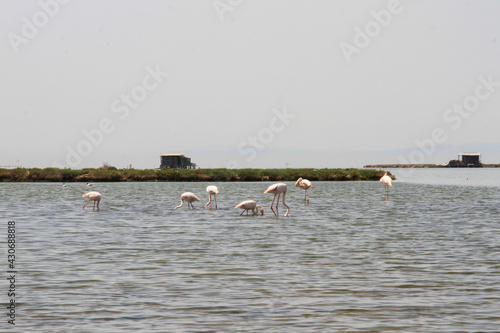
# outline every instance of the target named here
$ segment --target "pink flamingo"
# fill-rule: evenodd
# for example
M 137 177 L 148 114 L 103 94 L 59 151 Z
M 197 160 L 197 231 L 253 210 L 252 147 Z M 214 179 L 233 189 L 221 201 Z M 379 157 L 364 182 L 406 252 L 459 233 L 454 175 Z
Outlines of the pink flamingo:
M 252 200 L 246 200 L 248 201 L 244 201 L 234 207 L 235 208 L 242 208 L 243 210 L 240 216 L 246 211 L 248 216 L 249 209 L 250 210 L 252 210 L 252 212 L 254 215 L 258 214 L 259 210 L 260 210 L 261 215 L 264 215 L 264 212 L 261 206 L 260 205 L 256 205 L 256 202 Z
M 283 205 L 287 207 L 287 210 L 284 216 L 287 217 L 289 213 L 289 207 L 285 202 L 285 197 L 287 189 L 287 185 L 283 183 L 278 183 L 270 186 L 267 189 L 264 193 L 270 193 L 274 194 L 273 200 L 271 205 L 271 209 L 277 217 L 278 215 L 279 217 L 278 206 L 281 193 L 282 195 L 283 193 Z M 274 201 L 276 197 L 276 195 L 278 195 L 278 199 L 276 205 L 276 212 L 273 208 Z
M 197 201 L 201 201 L 201 199 L 191 192 L 186 192 L 181 195 L 181 204 L 175 207 L 174 210 L 183 206 L 184 201 L 187 201 L 188 205 L 188 210 L 191 206 L 192 209 L 194 209 L 192 202 Z
M 392 181 L 391 177 L 386 174 L 388 173 L 385 173 L 384 176 L 381 177 L 380 182 L 384 184 L 385 193 L 384 194 L 384 199 L 388 200 L 389 198 L 389 194 L 388 187 L 392 187 Z
M 215 209 L 217 209 L 217 203 L 216 196 L 218 193 L 218 188 L 215 186 L 211 185 L 206 188 L 206 190 L 209 194 L 209 200 L 206 205 L 205 208 L 210 204 L 210 211 L 212 208 L 212 195 L 214 196 L 215 202 Z
M 305 190 L 305 196 L 304 200 L 308 202 L 309 202 L 309 198 L 313 188 L 313 186 L 309 180 L 300 178 L 296 181 L 295 186 Z M 307 189 L 309 189 L 310 187 L 309 195 L 307 195 Z
M 96 202 L 97 204 L 97 208 L 99 211 L 99 203 L 101 199 L 101 195 L 99 192 L 91 191 L 93 192 L 89 192 L 82 195 L 82 197 L 88 198 L 89 200 L 83 205 L 83 209 L 85 209 L 85 207 L 90 201 L 94 201 L 94 205 L 93 210 L 95 210 Z

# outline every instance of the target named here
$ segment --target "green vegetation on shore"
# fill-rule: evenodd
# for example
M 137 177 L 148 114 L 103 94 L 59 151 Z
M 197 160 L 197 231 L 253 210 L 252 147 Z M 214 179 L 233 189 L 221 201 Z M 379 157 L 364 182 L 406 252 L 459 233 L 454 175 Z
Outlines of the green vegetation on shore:
M 374 164 L 370 165 L 366 165 L 363 167 L 368 168 L 385 168 L 383 169 L 390 168 L 449 168 L 450 166 L 446 164 Z M 500 164 L 482 164 L 483 169 L 484 168 L 496 168 L 500 167 Z M 452 167 L 455 168 L 457 167 Z
M 361 180 L 379 180 L 386 172 L 381 170 L 345 169 L 231 169 L 220 168 L 216 169 L 118 169 L 114 167 L 103 167 L 96 169 L 69 169 L 47 168 L 43 169 L 35 168 L 0 169 L 0 182 L 117 182 L 140 181 L 294 181 L 300 177 L 315 181 L 338 181 Z
M 444 164 L 373 164 L 371 165 L 365 165 L 364 168 L 443 168 L 448 166 Z

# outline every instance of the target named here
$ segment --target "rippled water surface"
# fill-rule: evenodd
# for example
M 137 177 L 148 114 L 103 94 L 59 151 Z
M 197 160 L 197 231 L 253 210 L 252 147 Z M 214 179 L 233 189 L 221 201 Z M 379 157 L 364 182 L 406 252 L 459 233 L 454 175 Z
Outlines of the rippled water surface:
M 273 196 L 262 192 L 272 183 L 219 183 L 218 211 L 205 210 L 207 183 L 97 183 L 91 188 L 102 193 L 101 210 L 81 209 L 85 201 L 80 195 L 90 188 L 75 182 L 64 189 L 60 183 L 0 183 L 0 208 L 5 240 L 8 220 L 16 221 L 17 260 L 16 299 L 16 331 L 27 332 L 359 332 L 500 332 L 500 187 L 496 185 L 500 172 L 489 172 L 487 186 L 478 186 L 454 171 L 457 180 L 444 182 L 422 181 L 421 173 L 395 182 L 388 201 L 383 200 L 383 185 L 378 182 L 315 182 L 309 205 L 303 203 L 304 192 L 289 182 L 286 200 L 291 208 L 289 217 L 275 217 L 269 208 Z M 254 199 L 265 208 L 265 216 L 239 216 L 240 210 L 232 207 L 246 199 Z M 174 211 L 183 191 L 192 191 L 204 200 L 194 203 L 195 210 L 188 210 L 186 205 Z M 13 329 L 7 322 L 6 309 L 8 281 L 2 278 L 2 328 Z M 7 270 L 7 248 L 4 241 L 3 250 L 2 272 Z M 472 174 L 484 180 L 479 169 Z

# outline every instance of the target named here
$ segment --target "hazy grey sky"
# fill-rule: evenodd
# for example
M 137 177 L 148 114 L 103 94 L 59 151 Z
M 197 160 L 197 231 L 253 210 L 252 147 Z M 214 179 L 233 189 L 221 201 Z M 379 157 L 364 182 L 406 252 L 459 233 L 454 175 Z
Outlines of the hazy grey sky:
M 500 1 L 417 1 L 251 0 L 155 1 L 2 0 L 0 4 L 1 80 L 0 165 L 21 165 L 27 167 L 67 166 L 72 168 L 99 167 L 105 162 L 118 167 L 154 168 L 159 166 L 161 153 L 184 153 L 201 167 L 359 167 L 366 163 L 407 162 L 444 163 L 465 147 L 479 152 L 500 146 Z M 482 156 L 485 162 L 500 162 L 499 154 Z M 455 145 L 443 153 L 447 145 Z

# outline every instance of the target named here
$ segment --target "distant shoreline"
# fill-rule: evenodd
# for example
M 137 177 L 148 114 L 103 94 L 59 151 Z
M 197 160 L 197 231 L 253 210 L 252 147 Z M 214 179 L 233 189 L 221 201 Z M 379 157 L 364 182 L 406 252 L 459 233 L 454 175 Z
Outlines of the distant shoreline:
M 314 181 L 362 181 L 367 180 L 371 181 L 378 180 L 384 175 L 385 171 L 381 170 L 351 168 L 347 169 L 315 169 L 311 168 L 295 169 L 170 169 L 118 169 L 114 167 L 103 167 L 101 168 L 89 168 L 76 170 L 70 169 L 47 168 L 43 169 L 33 168 L 0 169 L 0 182 L 123 182 L 153 182 L 158 181 L 162 182 L 195 181 L 215 181 L 219 182 L 234 181 L 295 181 L 300 177 Z M 388 172 L 391 177 L 396 178 Z
M 364 168 L 385 168 L 383 169 L 392 168 L 449 168 L 453 169 L 460 168 L 469 168 L 467 167 L 451 167 L 446 164 L 371 164 L 369 165 L 365 165 Z M 500 167 L 500 164 L 482 164 L 483 169 L 484 168 L 496 168 Z M 472 168 L 478 168 L 476 167 L 469 167 Z

